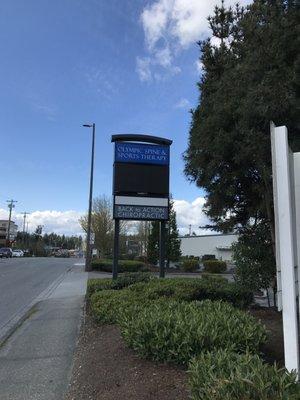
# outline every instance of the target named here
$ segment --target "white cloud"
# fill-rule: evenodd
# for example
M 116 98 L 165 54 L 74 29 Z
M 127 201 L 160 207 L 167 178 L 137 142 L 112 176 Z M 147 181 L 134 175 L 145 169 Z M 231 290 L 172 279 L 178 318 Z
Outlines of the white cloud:
M 144 32 L 148 55 L 156 61 L 154 63 L 150 62 L 148 68 L 159 65 L 168 71 L 174 68 L 172 64 L 176 55 L 182 50 L 186 48 L 209 35 L 209 27 L 207 17 L 212 14 L 216 4 L 221 4 L 221 1 L 215 0 L 156 0 L 144 8 L 141 15 L 141 20 Z M 236 0 L 226 0 L 226 6 L 236 5 Z M 251 0 L 241 0 L 238 2 L 242 5 L 250 4 Z M 159 57 L 164 53 L 166 57 Z
M 27 217 L 29 232 L 34 232 L 38 224 L 39 225 L 43 225 L 43 233 L 49 233 L 54 232 L 58 234 L 73 235 L 83 235 L 83 232 L 79 224 L 78 220 L 84 213 L 73 210 L 60 211 L 54 210 L 32 211 Z M 177 216 L 177 224 L 181 235 L 189 233 L 189 225 L 191 225 L 194 232 L 198 234 L 208 234 L 213 232 L 199 228 L 199 226 L 203 226 L 209 223 L 207 216 L 203 212 L 203 206 L 205 202 L 204 197 L 199 197 L 191 202 L 179 199 L 174 199 L 174 206 Z M 13 212 L 12 219 L 18 226 L 21 232 L 23 228 L 23 215 L 17 212 Z M 8 213 L 7 209 L 0 209 L 0 219 L 8 219 Z M 135 233 L 136 229 L 135 230 L 134 222 L 130 222 L 128 228 L 129 233 Z
M 170 51 L 169 47 L 165 47 L 156 51 L 156 60 L 159 65 L 166 68 L 170 66 L 172 61 L 171 51 Z
M 208 234 L 214 232 L 204 229 L 200 229 L 199 226 L 203 226 L 209 224 L 209 220 L 203 211 L 203 208 L 205 201 L 204 197 L 197 197 L 194 201 L 190 202 L 183 200 L 174 200 L 174 208 L 176 212 L 177 220 L 177 224 L 179 231 L 181 235 L 187 234 L 189 231 L 189 225 L 191 225 L 191 230 L 198 234 Z
M 189 100 L 185 98 L 180 99 L 175 105 L 175 108 L 186 109 L 187 109 L 191 108 L 191 104 Z
M 73 210 L 62 211 L 50 210 L 46 210 L 42 211 L 35 211 L 29 214 L 26 220 L 28 223 L 28 231 L 33 233 L 38 225 L 43 225 L 43 233 L 49 233 L 54 232 L 58 234 L 72 235 L 74 234 L 78 235 L 83 233 L 78 221 L 78 220 L 84 214 Z M 23 215 L 20 213 L 13 213 L 12 220 L 18 225 L 20 232 L 23 228 Z M 8 212 L 4 209 L 0 209 L 0 219 L 8 219 Z
M 148 81 L 152 80 L 152 75 L 150 66 L 151 62 L 150 58 L 148 57 L 143 58 L 141 57 L 137 57 L 136 62 L 136 69 L 141 81 Z
M 199 73 L 197 74 L 201 74 L 203 70 L 203 64 L 200 60 L 199 58 L 198 60 L 196 60 L 195 64 L 197 72 Z

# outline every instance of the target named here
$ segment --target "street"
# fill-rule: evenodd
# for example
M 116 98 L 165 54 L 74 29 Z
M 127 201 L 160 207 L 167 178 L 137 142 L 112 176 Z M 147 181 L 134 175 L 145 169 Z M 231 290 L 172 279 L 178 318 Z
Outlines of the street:
M 39 295 L 72 266 L 76 261 L 76 259 L 64 258 L 14 258 L 10 259 L 0 259 L 0 340 L 1 334 L 9 323 L 14 317 L 21 316 L 23 310 Z

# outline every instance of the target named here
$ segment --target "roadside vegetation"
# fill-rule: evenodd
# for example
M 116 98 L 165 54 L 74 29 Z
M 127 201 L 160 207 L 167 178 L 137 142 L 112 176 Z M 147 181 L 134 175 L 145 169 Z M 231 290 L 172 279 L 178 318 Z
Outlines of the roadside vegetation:
M 278 399 L 298 399 L 300 395 L 300 387 L 295 376 L 276 366 L 265 363 L 261 357 L 262 347 L 267 339 L 267 331 L 263 324 L 252 316 L 247 310 L 253 300 L 252 293 L 234 283 L 230 283 L 222 277 L 208 276 L 202 279 L 182 278 L 158 279 L 147 273 L 123 274 L 115 281 L 108 279 L 93 279 L 88 281 L 88 302 L 90 312 L 97 324 L 117 324 L 127 345 L 138 353 L 141 357 L 157 361 L 180 365 L 187 369 L 192 400 L 203 400 Z
M 188 145 L 184 156 L 186 177 L 206 192 L 204 211 L 210 221 L 207 227 L 225 233 L 236 231 L 239 235 L 239 241 L 234 247 L 234 259 L 237 269 L 237 278 L 241 284 L 254 290 L 266 289 L 270 305 L 268 289 L 272 286 L 276 305 L 275 229 L 274 220 L 270 128 L 270 120 L 277 126 L 286 125 L 289 133 L 289 144 L 294 152 L 300 151 L 299 112 L 297 93 L 299 77 L 299 2 L 280 0 L 255 0 L 247 7 L 226 7 L 223 1 L 220 7 L 216 6 L 213 15 L 208 18 L 212 36 L 199 42 L 200 51 L 201 75 L 198 85 L 199 93 L 199 102 L 191 112 L 191 121 Z

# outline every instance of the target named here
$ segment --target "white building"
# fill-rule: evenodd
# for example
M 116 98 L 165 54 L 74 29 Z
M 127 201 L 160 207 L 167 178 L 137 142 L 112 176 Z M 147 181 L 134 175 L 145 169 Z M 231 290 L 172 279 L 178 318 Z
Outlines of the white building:
M 206 254 L 215 255 L 216 258 L 225 261 L 232 261 L 232 244 L 238 240 L 238 234 L 213 234 L 211 235 L 191 236 L 181 237 L 181 250 L 183 256 L 188 256 L 192 255 L 201 257 Z
M 6 246 L 7 242 L 8 229 L 9 221 L 7 220 L 0 220 L 0 247 Z M 10 241 L 14 241 L 17 235 L 18 226 L 13 222 L 15 221 L 11 221 L 10 224 Z

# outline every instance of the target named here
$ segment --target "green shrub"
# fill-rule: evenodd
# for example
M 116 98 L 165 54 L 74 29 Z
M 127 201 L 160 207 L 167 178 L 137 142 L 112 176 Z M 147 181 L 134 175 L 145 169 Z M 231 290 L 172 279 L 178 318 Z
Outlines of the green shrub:
M 95 321 L 102 324 L 114 324 L 119 323 L 120 319 L 126 311 L 131 310 L 132 315 L 136 315 L 146 304 L 149 304 L 149 300 L 144 297 L 142 293 L 134 292 L 130 291 L 126 289 L 120 290 L 115 290 L 105 290 L 96 292 L 91 296 L 90 303 L 90 307 L 92 315 Z
M 94 293 L 98 291 L 105 290 L 119 290 L 129 286 L 138 282 L 148 282 L 152 277 L 150 273 L 144 272 L 133 272 L 131 273 L 124 273 L 118 276 L 117 280 L 113 280 L 109 278 L 101 279 L 102 278 L 92 279 L 88 279 L 87 290 L 87 297 L 89 298 Z
M 165 280 L 154 279 L 147 283 L 141 283 L 131 286 L 129 290 L 142 292 L 144 297 L 150 300 L 155 300 L 164 297 L 170 298 L 181 301 L 206 300 L 204 299 L 217 300 L 223 300 L 233 304 L 235 307 L 246 308 L 253 302 L 253 294 L 250 292 L 240 287 L 236 283 L 228 282 L 226 279 L 212 276 L 202 279 L 179 278 L 163 279 Z
M 187 259 L 183 261 L 182 266 L 183 271 L 188 272 L 194 272 L 198 269 L 199 265 L 199 262 L 195 259 Z
M 257 355 L 245 354 L 241 355 L 224 350 L 220 350 L 215 352 L 202 353 L 199 357 L 193 359 L 189 364 L 190 384 L 193 400 L 267 400 L 300 399 L 300 385 L 296 383 L 296 375 L 288 373 L 283 369 L 279 369 L 276 365 L 271 366 L 264 363 Z
M 116 280 L 112 281 L 112 289 L 119 290 L 134 284 L 141 282 L 148 282 L 153 278 L 150 272 L 130 272 L 128 273 L 124 273 L 120 274 Z
M 206 254 L 202 256 L 202 261 L 210 260 L 214 260 L 216 259 L 215 255 L 211 254 Z
M 203 280 L 211 282 L 221 282 L 225 284 L 229 282 L 225 277 L 218 275 L 204 272 L 201 276 Z
M 120 260 L 118 263 L 118 271 L 119 273 L 126 272 L 132 272 L 147 271 L 148 269 L 146 265 L 142 261 L 132 260 Z M 112 268 L 113 260 L 105 259 L 96 259 L 91 262 L 92 267 L 94 270 L 98 270 L 106 272 L 112 272 Z
M 92 294 L 98 291 L 111 289 L 112 281 L 112 279 L 108 278 L 104 279 L 99 278 L 95 279 L 89 279 L 87 283 L 87 297 L 90 298 Z
M 207 260 L 203 262 L 204 269 L 206 272 L 213 273 L 222 273 L 226 271 L 227 267 L 227 265 L 225 261 L 215 260 Z
M 119 317 L 119 321 L 123 337 L 129 346 L 138 352 L 141 356 L 150 358 L 154 360 L 187 364 L 192 357 L 200 354 L 204 351 L 209 351 L 215 349 L 228 349 L 238 352 L 252 351 L 257 352 L 266 339 L 265 328 L 250 315 L 233 307 L 229 304 L 222 302 L 213 302 L 209 300 L 190 303 L 164 300 L 159 302 L 147 303 L 140 307 L 139 312 L 132 308 L 124 307 Z

